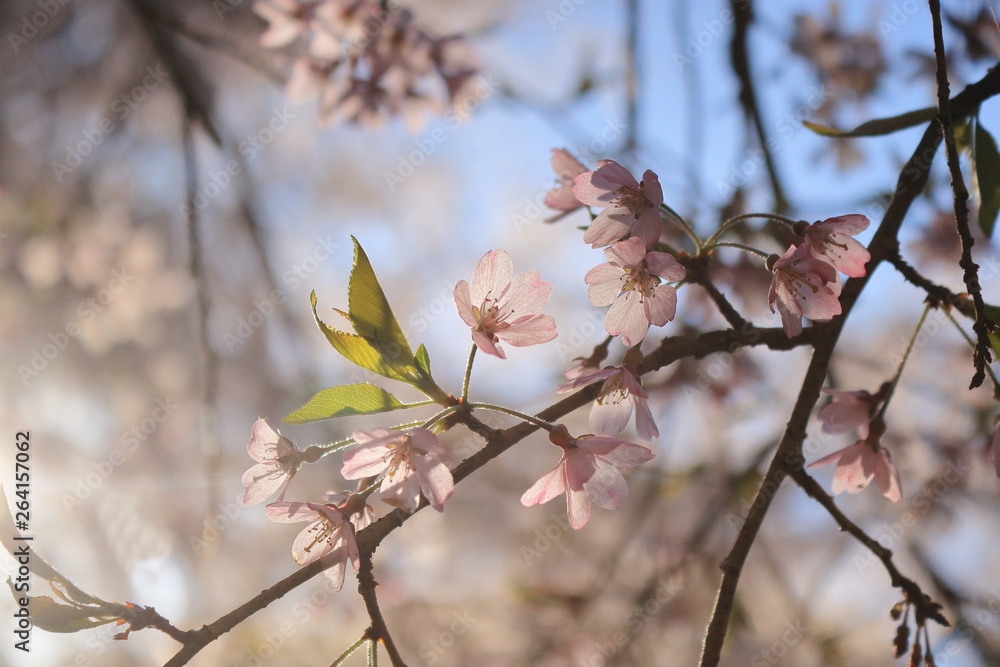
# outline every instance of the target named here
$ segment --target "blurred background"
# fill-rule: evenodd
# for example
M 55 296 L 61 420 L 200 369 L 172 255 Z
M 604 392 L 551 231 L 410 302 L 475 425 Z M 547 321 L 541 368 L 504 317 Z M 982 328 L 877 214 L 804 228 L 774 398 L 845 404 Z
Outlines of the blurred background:
M 740 211 L 778 211 L 806 221 L 863 212 L 877 224 L 924 126 L 872 139 L 828 139 L 804 129 L 802 119 L 845 127 L 935 104 L 930 17 L 923 2 L 756 2 L 747 42 L 765 149 L 751 121 L 729 55 L 735 20 L 728 2 L 561 0 L 413 4 L 414 21 L 433 37 L 464 34 L 457 57 L 477 73 L 463 81 L 458 112 L 444 104 L 451 81 L 404 113 L 339 117 L 288 81 L 303 50 L 301 43 L 266 49 L 260 41 L 268 24 L 243 0 L 199 2 L 17 0 L 0 4 L 0 323 L 2 375 L 0 482 L 13 486 L 15 432 L 31 430 L 33 547 L 60 571 L 94 596 L 152 606 L 183 630 L 209 623 L 294 571 L 290 545 L 301 526 L 271 525 L 261 508 L 240 505 L 250 427 L 259 416 L 274 424 L 320 389 L 367 377 L 332 351 L 312 321 L 307 295 L 315 289 L 324 318 L 345 305 L 353 235 L 364 245 L 411 344 L 426 343 L 439 385 L 458 393 L 470 340 L 450 295 L 487 249 L 505 248 L 519 271 L 536 269 L 555 286 L 548 309 L 560 329 L 555 342 L 476 360 L 472 397 L 535 412 L 552 403 L 564 369 L 603 340 L 602 312 L 588 303 L 582 276 L 604 256 L 581 242 L 582 211 L 551 225 L 541 199 L 554 182 L 549 149 L 566 147 L 588 166 L 605 157 L 660 176 L 666 202 L 706 232 Z M 644 379 L 661 433 L 654 462 L 629 473 L 630 498 L 616 513 L 597 510 L 584 531 L 568 530 L 563 499 L 525 510 L 518 499 L 559 457 L 542 435 L 530 437 L 459 485 L 443 514 L 423 510 L 383 543 L 374 562 L 385 619 L 410 665 L 695 665 L 725 555 L 793 403 L 809 354 L 752 350 L 683 361 Z M 971 352 L 949 319 L 934 312 L 888 412 L 887 444 L 902 474 L 904 499 L 892 506 L 872 488 L 836 502 L 897 556 L 898 566 L 941 602 L 954 628 L 931 628 L 938 665 L 1000 665 L 1000 562 L 997 557 L 999 483 L 985 454 L 997 409 L 988 387 L 969 392 Z M 882 567 L 793 485 L 779 492 L 743 574 L 724 665 L 892 665 L 890 611 L 898 597 Z M 340 593 L 317 576 L 199 653 L 191 665 L 327 665 L 361 635 L 368 619 L 351 575 Z M 884 266 L 864 294 L 843 336 L 830 385 L 873 391 L 893 373 L 923 307 L 923 295 Z M 162 665 L 178 645 L 153 629 L 114 642 L 112 626 L 62 636 L 34 630 L 30 655 L 0 641 L 3 665 Z M 963 292 L 947 171 L 939 154 L 927 189 L 902 227 L 903 255 L 928 277 Z M 952 92 L 981 77 L 1000 58 L 1000 34 L 990 2 L 955 0 L 946 6 Z M 779 326 L 765 303 L 770 276 L 757 259 L 723 253 L 713 276 L 753 324 Z M 726 327 L 697 287 L 681 289 L 677 320 L 647 338 Z M 392 415 L 279 428 L 302 448 L 399 421 Z M 345 487 L 336 456 L 298 474 L 285 499 L 306 501 Z M 981 234 L 975 248 L 987 301 L 1000 302 L 1000 257 Z M 849 437 L 824 435 L 815 422 L 805 449 L 810 461 L 851 443 Z M 457 428 L 445 437 L 453 465 L 482 445 L 474 435 Z M 979 112 L 984 127 L 1000 133 L 1000 103 L 991 99 Z M 771 253 L 784 250 L 765 227 L 743 237 Z M 571 432 L 586 432 L 587 409 L 570 416 Z M 832 470 L 815 473 L 828 489 Z

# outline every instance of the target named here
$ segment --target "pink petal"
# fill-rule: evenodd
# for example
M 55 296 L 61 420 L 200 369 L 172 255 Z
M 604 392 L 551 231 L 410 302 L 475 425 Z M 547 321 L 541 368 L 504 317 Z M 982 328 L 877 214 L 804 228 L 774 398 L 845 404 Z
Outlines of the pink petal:
M 633 405 L 632 397 L 630 396 L 616 402 L 607 401 L 603 403 L 595 401 L 592 406 L 589 419 L 590 428 L 597 434 L 615 435 L 624 430 L 628 423 L 632 413 Z
M 423 456 L 416 459 L 416 476 L 424 496 L 437 511 L 443 511 L 443 503 L 451 497 L 454 486 L 453 476 L 445 464 L 433 457 Z
M 503 250 L 496 250 L 487 252 L 478 262 L 473 272 L 471 284 L 471 301 L 473 305 L 479 306 L 488 295 L 495 299 L 499 299 L 510 284 L 513 272 L 512 262 L 507 252 Z
M 622 336 L 622 342 L 628 347 L 632 347 L 640 343 L 644 338 L 648 329 L 649 322 L 645 314 L 645 306 L 638 293 L 634 291 L 629 291 L 620 295 L 614 302 L 605 317 L 604 324 L 607 332 L 613 336 Z
M 597 162 L 597 174 L 611 184 L 615 186 L 624 186 L 630 189 L 640 189 L 640 184 L 627 169 L 615 161 L 608 159 L 604 159 Z
M 318 560 L 331 551 L 339 537 L 334 532 L 321 541 L 317 541 L 317 535 L 326 530 L 325 521 L 318 521 L 309 525 L 298 534 L 293 542 L 292 549 L 292 554 L 296 563 L 303 566 Z
M 612 450 L 605 454 L 599 455 L 599 459 L 618 467 L 631 467 L 643 464 L 656 457 L 651 450 L 643 446 L 626 441 L 621 441 L 619 445 Z
M 456 286 L 454 290 L 454 299 L 458 313 L 464 322 L 471 327 L 476 327 L 478 323 L 471 300 L 469 283 L 462 279 Z
M 407 469 L 406 474 L 402 474 L 397 470 L 384 478 L 380 488 L 380 499 L 390 505 L 411 512 L 415 511 L 419 505 L 420 499 L 420 489 L 418 479 Z
M 650 272 L 666 280 L 673 282 L 683 280 L 686 276 L 686 270 L 671 255 L 664 253 L 654 251 L 648 253 L 645 257 L 645 262 Z
M 651 440 L 658 437 L 659 433 L 646 399 L 637 396 L 634 401 L 636 418 L 636 430 L 640 438 L 647 440 Z
M 275 460 L 275 452 L 273 448 L 275 444 L 279 441 L 280 436 L 268 423 L 265 419 L 261 418 L 256 421 L 253 426 L 250 441 L 248 442 L 247 451 L 251 458 L 260 463 L 270 460 Z
M 436 456 L 441 456 L 446 455 L 447 451 L 434 433 L 424 428 L 415 428 L 408 433 L 410 440 L 410 444 L 426 454 L 430 454 Z
M 613 367 L 612 368 L 600 369 L 584 373 L 560 385 L 557 389 L 557 394 L 567 393 L 577 388 L 585 386 L 608 378 L 621 372 L 621 368 Z
M 586 491 L 582 489 L 571 489 L 566 492 L 567 512 L 571 528 L 575 530 L 579 530 L 583 528 L 589 520 L 591 512 L 591 506 L 590 499 Z
M 271 464 L 257 464 L 248 469 L 241 478 L 245 491 L 242 502 L 246 506 L 256 505 L 267 499 L 277 491 L 287 485 L 290 478 L 289 472 L 277 465 Z
M 584 486 L 585 490 L 593 503 L 604 509 L 613 510 L 618 508 L 621 502 L 627 495 L 628 491 L 626 481 L 619 471 L 613 465 L 598 463 L 594 473 Z
M 658 242 L 663 230 L 663 223 L 658 208 L 644 208 L 636 218 L 636 223 L 632 226 L 631 233 L 642 240 L 646 248 L 650 248 Z
M 849 236 L 853 236 L 866 230 L 870 225 L 870 220 L 866 216 L 858 214 L 850 214 L 827 219 L 818 224 L 825 227 L 829 227 L 839 233 L 845 234 Z
M 663 203 L 663 196 L 662 189 L 657 176 L 652 170 L 646 170 L 643 175 L 641 186 L 641 191 L 655 208 Z
M 504 350 L 497 345 L 489 335 L 477 329 L 473 329 L 471 333 L 474 342 L 482 352 L 498 357 L 502 359 L 507 359 Z
M 655 287 L 652 294 L 647 296 L 644 301 L 644 314 L 649 323 L 656 326 L 663 326 L 675 317 L 677 299 L 675 289 L 671 286 L 662 284 Z
M 886 450 L 880 449 L 877 455 L 878 457 L 875 467 L 874 473 L 875 481 L 886 498 L 893 502 L 898 502 L 901 498 L 901 486 L 899 473 Z
M 315 521 L 320 514 L 307 503 L 299 502 L 277 502 L 269 504 L 264 508 L 268 519 L 274 522 L 283 523 L 296 523 L 304 521 Z
M 646 247 L 640 238 L 633 237 L 626 240 L 613 243 L 610 247 L 605 249 L 604 253 L 609 262 L 616 264 L 621 267 L 626 267 L 631 268 L 638 267 L 643 261 L 647 254 Z
M 801 314 L 791 312 L 786 305 L 784 300 L 778 300 L 776 303 L 777 309 L 780 316 L 785 333 L 788 338 L 792 338 L 802 333 L 802 329 Z
M 567 488 L 571 490 L 578 490 L 582 488 L 586 481 L 590 479 L 597 467 L 597 463 L 594 454 L 578 446 L 575 448 L 568 448 L 565 453 L 566 461 L 565 465 L 566 483 Z
M 591 223 L 584 235 L 583 242 L 591 244 L 595 248 L 609 245 L 631 232 L 631 225 L 613 217 L 614 211 L 624 211 L 624 209 L 606 208 Z
M 535 270 L 518 274 L 511 283 L 510 289 L 507 296 L 504 300 L 501 310 L 506 310 L 511 312 L 507 319 L 539 313 L 545 306 L 550 296 L 552 289 L 551 283 L 541 280 L 539 272 Z
M 522 496 L 520 501 L 523 506 L 528 507 L 548 502 L 566 491 L 565 460 L 565 455 L 555 467 L 532 485 Z
M 341 474 L 345 479 L 354 480 L 381 474 L 388 468 L 392 454 L 392 449 L 383 445 L 365 446 L 348 451 L 344 456 Z
M 510 324 L 508 328 L 497 331 L 496 335 L 505 342 L 517 347 L 522 347 L 535 344 L 543 343 L 553 340 L 557 335 L 554 319 L 549 315 L 539 314 L 522 317 Z
M 596 306 L 606 306 L 612 304 L 621 292 L 623 282 L 624 270 L 609 263 L 603 263 L 589 270 L 585 276 L 585 282 L 588 286 L 588 296 L 591 303 Z

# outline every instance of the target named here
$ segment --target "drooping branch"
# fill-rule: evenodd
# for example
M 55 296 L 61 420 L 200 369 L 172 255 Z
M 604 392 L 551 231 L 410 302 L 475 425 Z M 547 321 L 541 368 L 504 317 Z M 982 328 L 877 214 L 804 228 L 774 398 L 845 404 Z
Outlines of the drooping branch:
M 954 120 L 950 104 L 946 57 L 944 48 L 940 4 L 939 0 L 930 0 L 929 5 L 932 18 L 937 84 L 938 108 L 938 120 L 946 147 L 946 154 L 951 180 L 958 233 L 961 240 L 962 250 L 959 266 L 963 269 L 965 285 L 973 300 L 976 315 L 973 329 L 977 336 L 977 343 L 974 355 L 975 372 L 970 385 L 970 389 L 980 386 L 985 378 L 985 367 L 992 359 L 990 351 L 989 332 L 985 314 L 985 307 L 978 275 L 978 265 L 972 260 L 971 251 L 974 241 L 969 227 L 968 192 L 963 180 L 954 133 Z

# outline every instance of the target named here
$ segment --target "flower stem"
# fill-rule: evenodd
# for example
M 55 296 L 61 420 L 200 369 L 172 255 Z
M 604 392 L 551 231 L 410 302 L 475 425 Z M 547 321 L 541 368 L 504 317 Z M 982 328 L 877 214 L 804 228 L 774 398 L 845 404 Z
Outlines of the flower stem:
M 706 242 L 706 245 L 710 245 L 727 231 L 740 222 L 747 219 L 757 218 L 773 220 L 790 226 L 794 226 L 798 222 L 787 217 L 778 214 L 766 213 L 744 213 L 736 216 L 725 221 L 709 238 Z
M 468 395 L 472 369 L 478 346 L 473 344 L 469 355 L 463 383 L 462 394 L 461 399 L 462 403 L 466 403 L 468 400 Z
M 367 637 L 363 637 L 353 644 L 332 663 L 330 667 L 338 667 L 343 664 L 345 660 L 363 645 L 371 642 Z
M 873 417 L 873 421 L 883 417 L 886 411 L 888 405 L 901 376 L 903 370 L 924 322 L 931 307 L 929 303 L 925 308 L 915 328 L 902 359 L 897 370 L 884 400 L 877 414 Z
M 540 427 L 548 431 L 555 429 L 556 425 L 545 421 L 533 416 L 523 413 L 513 409 L 497 405 L 484 403 L 471 403 L 467 405 L 471 409 L 485 409 L 510 415 Z
M 707 244 L 703 249 L 703 252 L 707 252 L 719 247 L 730 247 L 739 249 L 762 258 L 766 260 L 770 255 L 770 254 L 746 245 L 734 242 L 716 242 L 711 244 Z
M 702 253 L 702 242 L 688 222 L 679 214 L 666 204 L 662 203 L 659 208 L 675 221 L 692 241 L 695 247 L 695 255 Z

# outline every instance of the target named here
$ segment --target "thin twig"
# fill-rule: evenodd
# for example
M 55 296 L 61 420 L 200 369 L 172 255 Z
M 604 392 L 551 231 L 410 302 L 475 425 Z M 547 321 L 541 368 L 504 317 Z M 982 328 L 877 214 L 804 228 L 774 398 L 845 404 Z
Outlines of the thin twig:
M 950 172 L 957 226 L 962 246 L 962 252 L 959 264 L 964 272 L 964 283 L 973 300 L 976 315 L 973 329 L 977 336 L 977 345 L 973 355 L 975 370 L 969 389 L 980 387 L 985 377 L 985 367 L 992 359 L 984 302 L 978 275 L 978 265 L 972 260 L 971 251 L 974 241 L 969 226 L 968 193 L 961 171 L 954 134 L 953 120 L 949 98 L 949 88 L 939 0 L 930 0 L 929 5 L 933 24 L 934 48 L 936 67 L 938 106 L 938 119 L 945 142 L 948 167 Z
M 361 557 L 360 569 L 357 574 L 358 582 L 358 590 L 364 601 L 371 623 L 368 634 L 372 639 L 381 642 L 385 648 L 393 667 L 407 667 L 391 637 L 378 605 L 375 589 L 378 585 L 374 578 L 373 571 L 373 564 L 370 556 Z

